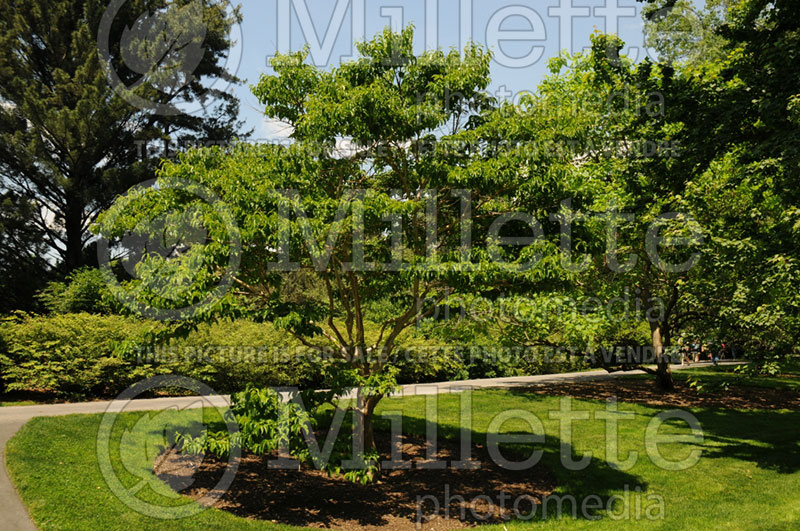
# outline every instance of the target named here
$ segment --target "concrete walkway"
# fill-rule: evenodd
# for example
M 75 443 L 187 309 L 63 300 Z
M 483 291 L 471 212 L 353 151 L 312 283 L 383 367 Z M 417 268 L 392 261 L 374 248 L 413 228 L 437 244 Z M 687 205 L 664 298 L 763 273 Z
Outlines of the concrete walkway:
M 16 531 L 33 531 L 37 529 L 32 522 L 9 477 L 5 465 L 5 447 L 7 442 L 26 422 L 35 417 L 103 413 L 113 401 L 96 401 L 96 402 L 0 407 L 0 448 L 3 465 L 0 469 L 0 528 Z M 459 392 L 467 388 L 481 389 L 525 387 L 577 381 L 608 380 L 625 375 L 642 374 L 642 370 L 609 374 L 604 371 L 583 372 L 517 377 L 406 385 L 394 396 L 405 396 L 439 394 Z M 139 411 L 160 410 L 170 407 L 182 409 L 201 406 L 203 402 L 196 397 L 178 397 L 174 398 L 136 399 L 125 405 L 125 411 Z M 211 398 L 211 405 L 223 407 L 229 404 L 227 396 L 216 396 Z M 696 363 L 692 367 L 711 365 L 710 363 Z M 673 371 L 688 367 L 672 365 Z

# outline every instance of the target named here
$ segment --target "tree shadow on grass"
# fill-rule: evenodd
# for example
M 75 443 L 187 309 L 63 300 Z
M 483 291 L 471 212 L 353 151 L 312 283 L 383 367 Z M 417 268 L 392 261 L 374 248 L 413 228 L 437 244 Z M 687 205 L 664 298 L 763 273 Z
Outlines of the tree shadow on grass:
M 500 444 L 500 453 L 507 460 L 513 462 L 523 462 L 537 451 L 541 451 L 541 458 L 537 465 L 527 470 L 519 471 L 523 476 L 528 475 L 546 474 L 552 477 L 554 488 L 549 497 L 560 499 L 559 506 L 564 508 L 563 512 L 554 514 L 550 512 L 550 518 L 563 517 L 594 519 L 602 516 L 612 498 L 617 497 L 620 492 L 637 490 L 645 493 L 649 485 L 639 477 L 618 469 L 604 460 L 593 457 L 584 468 L 577 470 L 569 470 L 562 464 L 561 455 L 562 451 L 576 462 L 581 458 L 571 444 L 562 444 L 561 438 L 551 435 L 547 435 L 544 443 L 536 444 L 526 443 Z M 451 425 L 434 424 L 422 417 L 406 415 L 403 418 L 403 432 L 423 438 L 429 429 L 435 429 L 439 440 L 458 445 L 463 431 Z M 470 442 L 485 453 L 487 443 L 487 433 L 469 430 Z M 589 498 L 597 498 L 602 506 L 600 510 L 589 507 L 584 510 L 581 505 Z M 529 518 L 531 508 L 528 504 L 528 514 L 518 514 L 514 516 L 532 520 L 540 520 L 543 514 L 534 512 L 533 518 Z M 510 431 L 503 434 L 530 435 L 530 432 Z
M 697 418 L 704 435 L 704 443 L 689 442 L 685 444 L 702 448 L 702 458 L 731 458 L 749 462 L 760 468 L 789 475 L 800 470 L 800 411 L 792 409 L 737 409 L 721 407 L 682 407 L 674 403 L 650 404 L 640 402 L 641 396 L 632 396 L 634 389 L 626 389 L 627 395 L 620 396 L 619 401 L 624 402 L 626 398 L 636 398 L 631 403 L 651 411 L 654 416 L 663 411 L 678 409 L 688 411 Z M 584 387 L 591 384 L 580 384 L 576 389 L 576 399 L 604 402 L 609 393 L 599 389 L 592 395 L 587 395 Z M 510 390 L 515 396 L 539 402 L 549 395 L 533 393 L 529 390 Z M 666 425 L 683 430 L 688 428 L 684 420 L 673 418 L 665 421 Z M 722 393 L 714 403 L 736 404 Z M 698 401 L 696 397 L 687 397 L 687 402 L 691 404 Z M 559 389 L 558 395 L 569 394 L 569 389 Z M 761 403 L 753 400 L 750 404 L 757 407 Z M 764 389 L 752 389 L 755 394 Z
M 800 470 L 800 411 L 780 410 L 776 411 L 756 410 L 731 410 L 719 409 L 694 411 L 704 431 L 706 443 L 703 448 L 703 458 L 730 458 L 750 462 L 759 468 L 789 475 Z
M 551 504 L 550 516 L 593 517 L 599 513 L 594 507 L 583 511 L 582 502 L 587 496 L 598 496 L 604 508 L 611 496 L 625 489 L 647 488 L 637 477 L 613 468 L 604 461 L 593 459 L 586 469 L 572 473 L 559 468 L 560 439 L 548 437 L 543 445 L 522 444 L 510 446 L 501 445 L 501 454 L 510 461 L 524 461 L 533 451 L 543 450 L 543 457 L 539 464 L 523 470 L 512 470 L 496 465 L 486 447 L 486 433 L 469 431 L 472 446 L 469 458 L 481 465 L 478 469 L 460 468 L 453 465 L 468 457 L 461 454 L 460 442 L 461 430 L 448 425 L 434 424 L 422 418 L 406 415 L 402 417 L 402 437 L 398 442 L 390 436 L 391 420 L 376 418 L 376 440 L 384 459 L 389 459 L 393 443 L 399 442 L 405 460 L 414 462 L 410 469 L 386 469 L 379 483 L 364 485 L 355 484 L 312 470 L 277 470 L 269 465 L 271 459 L 244 453 L 235 482 L 217 507 L 240 516 L 302 526 L 312 525 L 350 529 L 372 526 L 396 529 L 413 529 L 420 519 L 424 522 L 433 517 L 441 524 L 446 516 L 451 527 L 500 522 L 534 511 L 534 519 L 540 518 L 532 503 L 554 494 L 561 500 L 557 506 Z M 224 459 L 206 459 L 202 463 L 174 453 L 156 473 L 168 484 L 182 487 L 181 493 L 198 498 L 215 485 L 224 469 Z M 423 469 L 430 451 L 444 464 Z M 434 427 L 437 433 L 435 450 L 426 439 L 426 433 Z M 523 500 L 517 506 L 521 514 L 512 513 L 514 500 Z M 349 434 L 347 422 L 340 433 Z M 322 444 L 325 434 L 320 433 L 317 440 Z M 187 472 L 194 476 L 190 482 L 185 478 Z

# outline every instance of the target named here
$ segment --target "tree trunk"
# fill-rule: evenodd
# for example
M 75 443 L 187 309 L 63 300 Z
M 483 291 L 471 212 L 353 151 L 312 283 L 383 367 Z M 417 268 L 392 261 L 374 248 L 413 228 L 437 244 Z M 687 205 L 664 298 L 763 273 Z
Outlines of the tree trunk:
M 364 447 L 365 453 L 376 449 L 374 435 L 373 424 L 372 419 L 373 415 L 371 410 L 367 409 L 361 413 L 363 416 L 363 422 L 364 430 L 363 434 L 364 438 Z
M 361 419 L 363 430 L 363 448 L 366 453 L 376 449 L 373 427 L 373 412 L 381 397 L 376 395 L 364 396 L 359 397 L 357 412 Z
M 359 392 L 355 413 L 357 416 L 356 422 L 360 424 L 360 429 L 353 435 L 361 439 L 360 441 L 354 440 L 353 449 L 357 452 L 371 453 L 377 450 L 375 443 L 373 424 L 373 411 L 382 397 L 378 395 L 365 396 Z M 365 459 L 364 464 L 378 467 L 377 475 L 380 475 L 380 458 L 372 463 Z
M 83 229 L 82 225 L 84 210 L 84 205 L 73 196 L 68 196 L 64 222 L 65 222 L 66 242 L 66 249 L 64 259 L 64 268 L 67 273 L 74 271 L 84 265 L 83 249 Z
M 674 389 L 674 383 L 671 371 L 669 360 L 664 352 L 666 342 L 668 344 L 669 334 L 663 330 L 661 325 L 656 322 L 651 322 L 651 330 L 652 344 L 655 353 L 657 366 L 656 381 L 659 388 L 666 391 Z

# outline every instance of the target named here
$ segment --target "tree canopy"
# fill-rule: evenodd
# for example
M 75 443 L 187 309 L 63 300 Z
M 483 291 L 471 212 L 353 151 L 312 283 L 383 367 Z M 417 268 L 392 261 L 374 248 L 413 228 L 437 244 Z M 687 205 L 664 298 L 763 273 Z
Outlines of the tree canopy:
M 161 166 L 155 187 L 133 191 L 99 216 L 96 231 L 124 247 L 140 243 L 140 253 L 117 265 L 137 278 L 129 282 L 109 281 L 129 309 L 156 318 L 193 322 L 228 317 L 270 321 L 321 356 L 333 396 L 358 387 L 354 421 L 362 439 L 353 441 L 355 454 L 373 460 L 372 413 L 379 400 L 396 388 L 394 354 L 398 339 L 453 297 L 535 308 L 568 301 L 593 308 L 582 312 L 543 313 L 525 321 L 505 313 L 489 324 L 499 343 L 572 346 L 582 356 L 608 348 L 648 344 L 654 357 L 603 360 L 609 370 L 642 367 L 655 374 L 661 387 L 671 389 L 670 356 L 678 345 L 696 339 L 745 345 L 757 355 L 795 351 L 798 334 L 798 280 L 797 100 L 793 58 L 798 49 L 794 2 L 747 0 L 713 3 L 686 36 L 674 33 L 689 5 L 680 1 L 653 4 L 650 33 L 662 59 L 634 62 L 620 54 L 624 44 L 614 35 L 594 34 L 590 51 L 552 59 L 549 74 L 535 93 L 516 104 L 498 102 L 488 95 L 490 54 L 475 44 L 460 50 L 413 53 L 413 28 L 384 32 L 357 47 L 361 57 L 326 71 L 309 64 L 306 50 L 273 58 L 272 69 L 253 89 L 269 118 L 284 122 L 293 132 L 285 145 L 239 145 L 192 150 Z M 247 390 L 236 405 L 244 419 L 250 406 L 268 414 L 246 430 L 259 448 L 272 448 L 276 440 L 259 440 L 257 424 L 301 434 L 309 419 L 267 392 Z M 631 295 L 645 306 L 635 314 L 610 306 L 610 301 Z M 209 436 L 188 444 L 224 448 L 232 442 Z M 293 418 L 291 428 L 278 424 L 276 409 Z M 466 332 L 453 326 L 451 340 Z
M 160 158 L 148 156 L 147 148 L 199 141 L 228 142 L 237 135 L 238 102 L 231 94 L 209 85 L 212 80 L 238 81 L 225 67 L 224 58 L 233 43 L 228 35 L 231 25 L 239 20 L 238 11 L 226 11 L 225 3 L 212 0 L 173 3 L 162 0 L 140 0 L 128 2 L 116 13 L 108 0 L 4 1 L 0 5 L 0 171 L 3 189 L 25 198 L 32 206 L 29 219 L 44 236 L 52 259 L 58 259 L 66 272 L 95 261 L 84 250 L 91 236 L 88 229 L 99 211 L 107 207 L 113 199 L 133 185 L 151 178 Z M 204 113 L 194 115 L 167 111 L 195 101 L 208 106 Z M 171 154 L 159 149 L 161 156 L 175 156 Z

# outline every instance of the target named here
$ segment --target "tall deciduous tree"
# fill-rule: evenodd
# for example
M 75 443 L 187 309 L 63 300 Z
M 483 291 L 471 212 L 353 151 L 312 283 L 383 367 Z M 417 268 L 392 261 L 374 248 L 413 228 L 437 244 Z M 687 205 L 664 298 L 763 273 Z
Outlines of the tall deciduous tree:
M 264 76 L 254 90 L 270 117 L 291 125 L 295 142 L 289 146 L 257 146 L 193 151 L 163 168 L 158 187 L 135 201 L 114 206 L 100 219 L 99 230 L 113 236 L 142 225 L 141 220 L 176 205 L 178 182 L 197 182 L 219 196 L 230 211 L 242 236 L 241 266 L 233 277 L 237 291 L 206 312 L 193 312 L 192 319 L 227 313 L 275 322 L 311 349 L 334 355 L 337 376 L 329 382 L 333 388 L 360 387 L 362 391 L 355 407 L 356 420 L 363 428 L 365 453 L 373 451 L 372 414 L 378 401 L 395 386 L 391 357 L 399 336 L 451 292 L 472 291 L 507 274 L 486 249 L 487 231 L 498 215 L 513 208 L 509 200 L 523 177 L 519 167 L 497 161 L 478 132 L 483 110 L 492 103 L 484 91 L 489 83 L 490 54 L 473 44 L 462 51 L 413 53 L 413 29 L 397 34 L 388 30 L 358 48 L 363 57 L 325 72 L 305 62 L 306 52 L 277 56 L 273 61 L 275 75 Z M 229 238 L 211 222 L 208 243 L 192 257 L 191 250 L 184 253 L 186 276 L 213 278 L 230 264 Z M 289 300 L 281 287 L 294 270 L 313 277 L 323 289 L 323 296 Z M 150 257 L 165 268 L 142 266 L 145 282 L 157 271 L 179 267 L 175 258 Z M 167 300 L 169 283 L 156 283 L 163 291 L 153 290 L 148 305 Z M 191 292 L 186 302 L 199 298 Z
M 552 172 L 555 163 L 560 169 L 561 183 L 583 183 L 571 190 L 572 201 L 561 206 L 554 219 L 561 223 L 561 267 L 570 283 L 561 288 L 582 302 L 591 296 L 602 304 L 629 293 L 646 307 L 638 318 L 647 321 L 657 369 L 653 370 L 661 387 L 672 388 L 668 351 L 672 337 L 688 311 L 686 287 L 688 280 L 700 274 L 697 256 L 703 234 L 684 198 L 693 175 L 683 170 L 680 146 L 673 143 L 677 132 L 671 105 L 684 88 L 675 80 L 673 68 L 645 61 L 636 65 L 619 54 L 623 43 L 615 36 L 594 34 L 591 52 L 551 60 L 552 75 L 541 84 L 535 98 L 514 120 L 530 142 L 550 142 L 550 163 L 537 167 L 538 172 Z M 599 324 L 578 321 L 586 333 L 599 333 Z M 668 245 L 684 238 L 695 246 L 676 248 Z M 641 366 L 641 355 L 622 365 Z M 608 318 L 630 320 L 618 314 Z M 595 312 L 602 321 L 604 312 Z
M 725 59 L 725 40 L 719 32 L 721 26 L 725 21 L 729 6 L 733 3 L 729 0 L 708 0 L 702 9 L 698 7 L 690 0 L 679 0 L 667 2 L 650 2 L 642 11 L 644 22 L 645 44 L 657 52 L 659 62 L 691 68 Z
M 50 249 L 68 272 L 86 263 L 84 248 L 91 236 L 87 228 L 112 199 L 133 184 L 150 178 L 158 158 L 146 158 L 143 146 L 156 140 L 160 146 L 173 140 L 228 141 L 236 135 L 238 103 L 232 95 L 218 89 L 207 91 L 209 84 L 218 79 L 226 83 L 238 81 L 224 66 L 225 55 L 232 46 L 228 29 L 239 20 L 238 11 L 226 12 L 226 3 L 215 0 L 192 1 L 134 0 L 122 4 L 101 0 L 5 0 L 0 3 L 0 171 L 3 187 L 27 198 L 33 205 L 33 221 L 45 235 Z M 176 112 L 180 105 L 201 100 L 208 107 L 203 115 L 189 115 Z
M 798 70 L 796 58 L 800 52 L 798 29 L 799 4 L 789 1 L 747 0 L 735 2 L 711 2 L 712 14 L 701 12 L 702 19 L 714 21 L 707 27 L 713 32 L 702 39 L 707 43 L 713 41 L 714 54 L 697 55 L 678 71 L 687 86 L 683 97 L 673 102 L 672 122 L 679 127 L 677 137 L 684 150 L 682 171 L 694 177 L 690 187 L 692 208 L 708 231 L 707 246 L 716 250 L 706 262 L 710 267 L 696 292 L 704 307 L 704 328 L 718 334 L 728 342 L 736 342 L 747 347 L 751 355 L 775 355 L 795 350 L 800 331 L 800 302 L 793 287 L 800 278 L 800 196 L 796 185 L 800 172 L 800 158 L 796 148 L 800 134 L 800 90 L 797 86 Z M 655 26 L 655 32 L 665 31 L 664 41 L 672 39 L 668 29 Z

